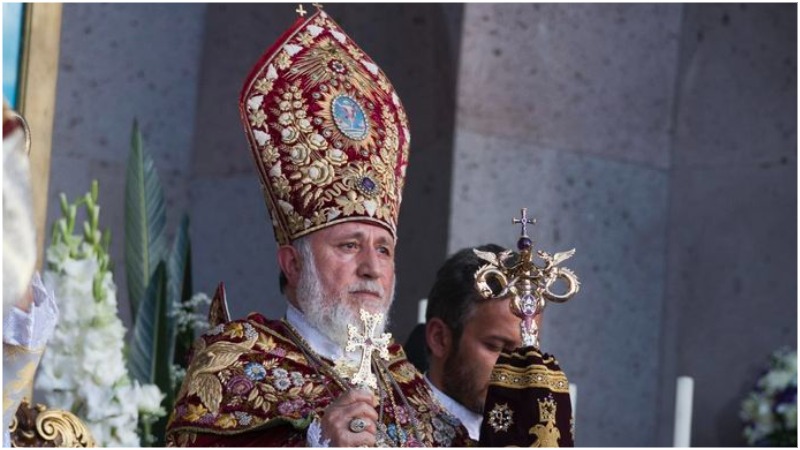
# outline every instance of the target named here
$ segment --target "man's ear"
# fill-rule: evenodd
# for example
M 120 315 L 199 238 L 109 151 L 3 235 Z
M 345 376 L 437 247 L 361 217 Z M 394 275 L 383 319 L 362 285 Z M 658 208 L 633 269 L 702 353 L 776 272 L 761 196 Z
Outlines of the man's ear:
M 278 248 L 278 262 L 281 270 L 285 275 L 287 279 L 287 285 L 293 288 L 297 286 L 300 276 L 302 265 L 302 261 L 299 253 L 297 249 L 291 245 L 283 245 Z
M 450 352 L 453 346 L 452 338 L 453 339 L 452 331 L 440 318 L 432 318 L 427 321 L 425 330 L 426 342 L 432 355 L 433 356 L 441 359 L 446 357 Z

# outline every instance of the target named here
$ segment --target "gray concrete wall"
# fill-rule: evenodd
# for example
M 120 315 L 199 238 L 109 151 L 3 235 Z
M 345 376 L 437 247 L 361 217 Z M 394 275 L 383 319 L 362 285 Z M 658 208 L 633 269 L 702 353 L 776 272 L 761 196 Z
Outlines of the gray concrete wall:
M 232 316 L 239 319 L 254 310 L 274 317 L 285 309 L 278 296 L 276 248 L 268 215 L 238 112 L 238 97 L 244 79 L 265 48 L 272 43 L 295 18 L 294 5 L 279 8 L 274 6 L 209 4 L 205 25 L 206 31 L 198 99 L 191 170 L 190 202 L 192 214 L 192 228 L 194 279 L 198 288 L 212 293 L 219 281 L 225 282 Z
M 796 340 L 796 6 L 616 5 L 471 5 L 466 6 L 460 70 L 450 229 L 448 251 L 491 241 L 513 247 L 519 229 L 509 223 L 524 205 L 539 221 L 532 234 L 539 247 L 550 251 L 579 250 L 567 264 L 581 276 L 582 290 L 572 302 L 547 308 L 542 341 L 544 350 L 556 354 L 570 379 L 578 385 L 577 442 L 583 446 L 671 446 L 675 376 L 687 374 L 696 377 L 694 440 L 695 445 L 735 445 L 740 443 L 739 404 L 773 349 Z
M 111 4 L 67 4 L 63 6 L 62 29 L 49 191 L 47 230 L 60 215 L 58 193 L 65 192 L 71 200 L 89 190 L 92 179 L 98 179 L 100 184 L 101 226 L 112 230 L 111 256 L 115 267 L 114 278 L 117 284 L 120 315 L 128 328 L 131 324 L 124 267 L 124 187 L 132 124 L 137 117 L 148 150 L 153 157 L 165 191 L 168 235 L 172 236 L 183 212 L 187 210 L 187 187 L 191 157 L 199 63 L 203 40 L 205 5 Z
M 768 362 L 768 355 L 782 345 L 794 346 L 797 338 L 797 133 L 796 5 L 690 5 L 685 7 L 679 70 L 677 82 L 675 134 L 670 181 L 667 290 L 665 300 L 670 326 L 665 329 L 665 344 L 672 345 L 675 356 L 664 365 L 664 398 L 671 398 L 675 375 L 693 375 L 696 386 L 693 444 L 700 446 L 733 446 L 743 444 L 738 414 L 740 403 Z M 670 401 L 663 405 L 671 410 Z
M 656 415 L 641 410 L 657 404 L 660 330 L 665 267 L 671 115 L 682 9 L 681 5 L 470 5 L 466 7 L 461 61 L 449 251 L 491 240 L 512 247 L 520 230 L 510 222 L 524 205 L 538 221 L 532 235 L 537 247 L 556 252 L 575 247 L 578 254 L 566 264 L 580 275 L 583 289 L 572 302 L 547 309 L 542 340 L 543 350 L 556 354 L 569 377 L 579 388 L 576 425 L 577 443 L 590 446 L 653 446 L 658 423 Z
M 202 78 L 199 94 L 191 183 L 192 237 L 195 244 L 195 278 L 199 288 L 210 292 L 218 281 L 226 281 L 232 316 L 241 316 L 255 310 L 276 318 L 284 313 L 285 303 L 278 291 L 278 272 L 273 234 L 250 153 L 239 120 L 237 106 L 239 90 L 252 65 L 296 17 L 294 5 L 230 5 L 214 4 L 208 6 Z M 410 119 L 412 143 L 407 183 L 399 223 L 399 244 L 397 258 L 397 300 L 392 315 L 394 335 L 402 342 L 416 320 L 416 301 L 426 296 L 437 267 L 446 255 L 447 228 L 452 149 L 457 58 L 459 47 L 462 5 L 349 5 L 325 5 L 326 10 L 385 71 L 401 97 Z

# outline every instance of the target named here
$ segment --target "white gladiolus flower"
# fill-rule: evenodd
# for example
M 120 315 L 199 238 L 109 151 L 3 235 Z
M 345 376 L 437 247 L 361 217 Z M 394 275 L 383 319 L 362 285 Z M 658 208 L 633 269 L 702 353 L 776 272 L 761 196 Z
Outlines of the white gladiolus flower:
M 92 436 L 98 444 L 103 443 L 102 445 L 109 446 L 121 446 L 119 445 L 114 445 L 112 442 L 112 437 L 111 435 L 112 431 L 109 427 L 104 424 L 97 422 L 92 422 L 84 421 Z
M 70 284 L 74 285 L 87 286 L 90 290 L 93 278 L 98 269 L 98 264 L 96 260 L 90 259 L 83 259 L 79 260 L 68 258 L 63 261 L 63 270 L 65 274 L 71 277 Z
M 84 421 L 100 447 L 118 446 L 139 447 L 141 442 L 136 430 L 140 419 L 144 415 L 159 417 L 166 413 L 160 405 L 163 395 L 155 385 L 140 386 L 138 382 L 132 382 L 128 373 L 123 353 L 125 329 L 118 316 L 116 291 L 111 272 L 103 266 L 108 257 L 99 245 L 86 242 L 84 235 L 56 238 L 47 251 L 47 268 L 43 276 L 45 286 L 55 294 L 61 312 L 59 322 L 43 356 L 40 369 L 35 384 L 36 388 L 45 392 L 45 402 L 50 408 L 74 411 Z
M 155 385 L 140 386 L 137 394 L 138 400 L 138 408 L 140 412 L 142 412 L 158 416 L 166 413 L 161 404 L 162 401 L 165 396 Z
M 125 414 L 130 415 L 143 412 L 138 407 L 138 398 L 140 386 L 138 381 L 134 381 L 133 384 L 124 386 L 120 388 L 120 392 L 115 400 L 124 415 Z M 158 388 L 152 385 L 146 385 L 151 386 L 155 389 Z

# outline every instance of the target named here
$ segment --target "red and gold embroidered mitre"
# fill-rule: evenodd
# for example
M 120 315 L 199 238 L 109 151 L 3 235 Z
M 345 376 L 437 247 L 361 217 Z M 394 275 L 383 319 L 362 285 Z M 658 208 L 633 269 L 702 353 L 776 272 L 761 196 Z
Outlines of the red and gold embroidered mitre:
M 249 75 L 242 89 L 239 107 L 246 134 L 255 160 L 279 246 L 330 225 L 350 221 L 365 221 L 384 226 L 396 239 L 396 226 L 409 151 L 410 135 L 405 111 L 397 94 L 386 76 L 373 60 L 321 9 L 306 18 L 301 18 L 262 56 Z

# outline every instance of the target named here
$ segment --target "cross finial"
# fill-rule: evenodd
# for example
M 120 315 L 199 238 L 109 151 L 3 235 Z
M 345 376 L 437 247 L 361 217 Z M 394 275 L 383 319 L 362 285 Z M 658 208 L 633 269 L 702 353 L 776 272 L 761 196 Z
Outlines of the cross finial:
M 529 219 L 527 216 L 527 208 L 521 208 L 521 219 L 512 218 L 512 224 L 521 224 L 522 227 L 521 232 L 521 237 L 528 237 L 527 232 L 527 224 L 536 225 L 536 219 Z
M 298 8 L 294 11 L 297 12 L 300 17 L 304 17 L 307 13 L 304 9 L 302 4 L 299 4 Z
M 311 4 L 319 10 L 323 9 L 323 5 L 320 3 L 313 3 Z
M 355 385 L 360 385 L 369 387 L 373 389 L 377 389 L 377 382 L 375 376 L 371 370 L 371 356 L 373 352 L 377 350 L 381 358 L 385 360 L 389 358 L 388 345 L 391 338 L 391 333 L 384 333 L 379 337 L 374 336 L 376 327 L 383 321 L 383 314 L 379 313 L 372 314 L 362 309 L 360 315 L 363 324 L 364 334 L 359 334 L 357 327 L 351 324 L 348 325 L 348 341 L 344 350 L 348 352 L 355 351 L 360 347 L 362 350 L 361 361 L 357 372 L 350 381 Z

